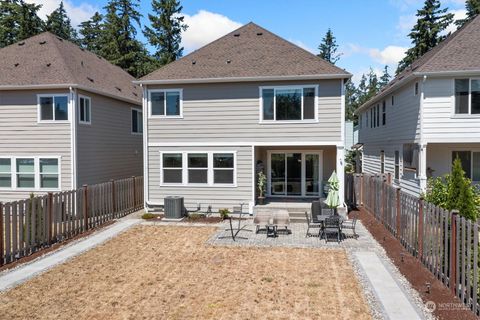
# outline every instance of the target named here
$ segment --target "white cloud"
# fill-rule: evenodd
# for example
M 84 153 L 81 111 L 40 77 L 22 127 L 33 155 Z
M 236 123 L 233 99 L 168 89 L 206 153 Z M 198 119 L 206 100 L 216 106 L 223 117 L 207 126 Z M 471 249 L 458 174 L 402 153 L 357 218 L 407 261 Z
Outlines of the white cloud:
M 234 21 L 223 15 L 204 10 L 200 10 L 195 14 L 190 16 L 186 14 L 183 16 L 185 17 L 184 21 L 188 26 L 187 30 L 182 33 L 182 44 L 186 51 L 189 52 L 209 43 L 234 30 L 243 25 L 241 23 Z
M 303 42 L 299 40 L 288 39 L 288 41 L 289 41 L 307 51 L 308 51 L 313 54 L 317 54 L 316 50 L 310 47 Z
M 83 2 L 78 5 L 74 5 L 70 0 L 64 0 L 64 6 L 67 13 L 72 22 L 72 26 L 76 28 L 80 23 L 89 19 L 95 12 L 100 10 L 98 8 L 90 4 Z M 42 6 L 39 11 L 39 17 L 45 20 L 47 16 L 51 14 L 55 9 L 57 9 L 61 1 L 62 0 L 26 0 L 27 3 L 41 4 Z
M 358 85 L 363 75 L 368 75 L 370 71 L 370 68 L 361 68 L 353 71 L 349 70 L 353 74 L 352 79 L 353 82 L 357 85 Z M 372 67 L 373 72 L 377 75 L 378 79 L 379 78 L 383 75 L 383 69 L 378 68 L 376 67 Z M 392 70 L 390 67 L 389 72 L 391 74 L 392 74 Z
M 405 53 L 408 48 L 397 46 L 390 45 L 386 47 L 382 50 L 375 48 L 369 50 L 369 54 L 373 59 L 382 64 L 386 65 L 393 64 L 397 64 L 401 60 L 402 60 L 405 55 Z
M 454 15 L 454 22 L 457 20 L 464 19 L 467 17 L 467 13 L 466 9 L 460 9 L 458 10 L 450 10 L 449 13 L 453 13 Z M 451 23 L 446 29 L 444 32 L 446 34 L 456 31 L 457 27 L 454 23 Z

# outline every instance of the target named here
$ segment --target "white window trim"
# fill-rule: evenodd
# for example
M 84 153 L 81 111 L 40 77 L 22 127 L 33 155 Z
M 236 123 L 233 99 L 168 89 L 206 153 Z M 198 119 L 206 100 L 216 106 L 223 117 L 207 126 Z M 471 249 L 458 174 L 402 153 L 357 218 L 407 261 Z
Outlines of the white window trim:
M 185 151 L 171 150 L 159 151 L 160 157 L 160 187 L 178 187 L 213 188 L 237 188 L 237 151 L 225 150 L 211 150 L 207 151 L 199 150 L 189 150 Z M 234 158 L 233 177 L 233 184 L 214 184 L 213 154 L 224 154 L 229 153 L 233 154 Z M 202 154 L 208 154 L 208 184 L 194 183 L 188 183 L 188 155 L 193 153 Z M 165 183 L 163 180 L 163 154 L 182 154 L 182 183 Z
M 59 123 L 57 124 L 66 123 L 70 123 L 71 116 L 70 113 L 71 108 L 70 103 L 70 98 L 68 93 L 55 93 L 53 94 L 37 94 L 37 123 Z M 66 97 L 67 99 L 67 120 L 55 120 L 55 112 L 54 105 L 52 106 L 53 110 L 53 115 L 54 119 L 52 120 L 42 120 L 41 117 L 41 108 L 40 99 L 43 97 L 53 97 L 51 98 L 60 97 Z
M 480 81 L 480 77 L 458 77 L 453 79 L 452 84 L 452 102 L 453 100 L 452 107 L 452 113 L 451 118 L 459 118 L 457 119 L 466 118 L 480 118 L 480 114 L 472 114 L 471 111 L 472 98 L 471 94 L 472 94 L 471 88 L 472 88 L 471 84 L 472 80 Z M 468 79 L 469 81 L 469 85 L 468 92 L 469 90 L 468 101 L 468 113 L 456 113 L 456 100 L 455 81 L 457 80 L 461 80 L 464 79 Z
M 303 85 L 283 86 L 259 86 L 259 112 L 260 116 L 259 121 L 260 124 L 270 124 L 287 123 L 291 124 L 300 123 L 304 124 L 307 123 L 319 123 L 318 112 L 318 103 L 319 85 L 311 84 L 312 85 L 307 84 Z M 275 120 L 276 116 L 276 90 L 280 89 L 282 90 L 289 89 L 302 89 L 301 104 L 301 120 Z M 274 111 L 273 109 L 274 119 L 272 120 L 263 120 L 263 89 L 273 89 L 274 91 Z M 303 89 L 307 88 L 315 88 L 314 110 L 315 118 L 313 119 L 303 119 L 304 115 L 304 101 Z
M 91 108 L 92 103 L 91 102 L 91 98 L 87 96 L 83 95 L 78 95 L 78 122 L 81 124 L 87 125 L 91 125 L 91 121 L 92 117 Z M 89 112 L 89 121 L 82 121 L 81 118 L 81 113 L 80 108 L 81 110 L 81 105 L 80 101 L 81 99 L 88 100 L 89 102 L 88 106 Z
M 169 89 L 152 89 L 148 90 L 148 117 L 151 118 L 157 118 L 164 119 L 162 118 L 175 119 L 183 119 L 183 89 L 181 88 L 173 88 Z M 180 100 L 180 114 L 178 115 L 167 115 L 166 112 L 166 102 L 167 104 L 166 93 L 168 92 L 179 92 Z M 164 115 L 153 115 L 152 113 L 151 94 L 154 93 L 160 93 L 158 92 L 162 92 L 165 94 L 164 99 Z
M 130 115 L 131 133 L 133 135 L 143 135 L 144 128 L 142 127 L 142 131 L 142 132 L 134 132 L 133 129 L 132 113 L 134 110 L 142 114 L 142 126 L 143 126 L 143 110 L 139 108 L 130 108 Z
M 5 159 L 11 159 L 11 187 L 9 188 L 2 187 L 0 190 L 21 191 L 44 192 L 54 192 L 61 191 L 62 175 L 61 176 L 62 168 L 61 159 L 62 157 L 58 155 L 42 155 L 38 156 L 26 155 L 21 155 L 17 156 L 4 156 L 0 157 L 0 158 Z M 58 188 L 40 188 L 40 159 L 57 159 L 58 163 Z M 17 159 L 34 159 L 34 188 L 25 188 L 17 187 L 17 176 L 16 163 Z

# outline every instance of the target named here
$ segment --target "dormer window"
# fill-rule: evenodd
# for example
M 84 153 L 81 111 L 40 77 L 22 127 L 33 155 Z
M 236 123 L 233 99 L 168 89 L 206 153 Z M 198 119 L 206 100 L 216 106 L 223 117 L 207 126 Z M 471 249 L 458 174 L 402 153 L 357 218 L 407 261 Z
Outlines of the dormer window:
M 317 121 L 317 104 L 318 86 L 297 86 L 287 87 L 281 86 L 283 87 L 261 87 L 260 89 L 261 99 L 261 122 L 279 122 L 302 121 Z

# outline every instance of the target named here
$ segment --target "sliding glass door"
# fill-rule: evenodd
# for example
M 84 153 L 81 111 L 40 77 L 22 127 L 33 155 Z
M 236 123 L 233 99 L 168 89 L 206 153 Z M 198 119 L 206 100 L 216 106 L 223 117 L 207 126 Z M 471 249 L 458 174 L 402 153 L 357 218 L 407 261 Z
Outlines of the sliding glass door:
M 300 152 L 270 152 L 269 175 L 269 194 L 272 196 L 319 196 L 321 185 L 320 153 Z

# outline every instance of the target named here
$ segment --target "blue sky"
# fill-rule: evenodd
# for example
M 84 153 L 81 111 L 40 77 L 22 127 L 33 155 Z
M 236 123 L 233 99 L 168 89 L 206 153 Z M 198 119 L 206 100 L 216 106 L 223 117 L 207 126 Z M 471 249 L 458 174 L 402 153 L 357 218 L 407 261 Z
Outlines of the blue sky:
M 411 44 L 407 36 L 416 19 L 415 12 L 423 6 L 423 0 L 292 0 L 182 0 L 183 12 L 189 28 L 183 36 L 185 54 L 231 31 L 241 25 L 251 21 L 310 51 L 317 53 L 319 44 L 328 28 L 332 29 L 339 45 L 342 56 L 337 65 L 354 74 L 354 80 L 358 81 L 361 74 L 368 72 L 370 66 L 379 74 L 385 65 L 389 65 L 392 74 L 404 52 Z M 67 11 L 75 24 L 87 19 L 97 10 L 102 11 L 108 0 L 64 0 Z M 464 0 L 443 0 L 441 4 L 460 18 L 465 15 Z M 36 2 L 44 6 L 41 12 L 42 17 L 58 6 L 60 0 L 27 0 L 27 2 Z M 151 7 L 151 0 L 141 0 L 141 12 L 144 16 L 143 24 L 148 23 L 147 15 Z M 144 41 L 143 36 L 139 32 L 139 38 Z

